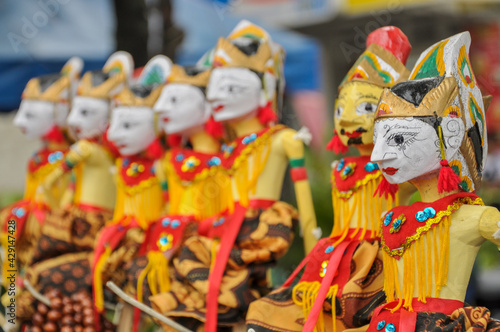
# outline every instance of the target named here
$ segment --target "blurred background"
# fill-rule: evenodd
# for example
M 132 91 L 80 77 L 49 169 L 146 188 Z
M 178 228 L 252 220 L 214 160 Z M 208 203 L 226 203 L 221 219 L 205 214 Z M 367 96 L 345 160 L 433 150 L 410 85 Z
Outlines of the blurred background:
M 276 41 L 283 45 L 287 53 L 285 72 L 287 88 L 285 109 L 281 117 L 283 122 L 295 128 L 307 126 L 314 135 L 307 161 L 319 223 L 325 235 L 330 233 L 333 221 L 329 181 L 331 162 L 339 157 L 323 149 L 333 130 L 333 107 L 339 83 L 365 47 L 366 35 L 384 25 L 396 25 L 407 35 L 414 49 L 406 65 L 411 69 L 421 51 L 434 43 L 461 31 L 469 30 L 472 36 L 471 59 L 477 80 L 484 94 L 494 96 L 493 101 L 487 113 L 490 150 L 484 178 L 484 186 L 478 193 L 488 205 L 500 207 L 500 1 L 490 0 L 113 0 L 1 0 L 0 6 L 0 135 L 0 207 L 20 198 L 23 190 L 26 161 L 38 146 L 37 142 L 28 142 L 12 124 L 15 109 L 19 106 L 21 93 L 29 78 L 60 70 L 67 59 L 75 55 L 84 58 L 85 70 L 99 69 L 114 50 L 126 50 L 132 54 L 137 67 L 143 66 L 154 54 L 165 54 L 177 63 L 184 65 L 194 64 L 206 51 L 215 45 L 219 36 L 226 36 L 243 17 L 265 27 Z M 472 304 L 489 306 L 496 318 L 500 318 L 500 254 L 495 246 L 485 243 L 480 251 L 469 288 L 467 301 Z M 274 274 L 276 283 L 283 281 L 303 256 L 300 238 L 286 257 L 281 261 Z M 285 184 L 284 199 L 293 202 L 291 184 Z

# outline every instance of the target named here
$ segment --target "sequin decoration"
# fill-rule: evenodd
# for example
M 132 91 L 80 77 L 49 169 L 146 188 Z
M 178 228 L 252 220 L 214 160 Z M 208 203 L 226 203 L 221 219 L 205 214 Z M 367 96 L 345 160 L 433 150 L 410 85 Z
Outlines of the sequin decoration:
M 63 159 L 64 155 L 61 151 L 55 151 L 57 152 L 50 153 L 48 157 L 48 162 L 52 164 L 57 162 Z
M 169 233 L 162 233 L 158 241 L 158 248 L 162 251 L 166 251 L 172 248 L 173 242 L 173 235 Z
M 245 145 L 249 144 L 257 139 L 257 134 L 255 133 L 253 133 L 247 136 L 242 139 L 242 143 Z
M 217 166 L 221 165 L 221 161 L 219 157 L 213 156 L 215 157 L 211 157 L 207 162 L 207 165 L 210 166 Z
M 384 226 L 388 226 L 392 220 L 393 212 L 390 212 L 386 214 L 384 221 Z
M 183 164 L 181 167 L 181 169 L 183 172 L 194 171 L 195 168 L 200 164 L 200 160 L 194 156 L 190 156 L 184 160 Z
M 404 223 L 406 221 L 406 217 L 404 215 L 400 215 L 398 218 L 393 221 L 392 228 L 390 229 L 390 233 L 394 233 L 399 232 L 399 231 L 401 227 Z
M 366 164 L 365 164 L 364 168 L 367 172 L 371 172 L 375 170 L 378 170 L 379 168 L 377 163 L 369 162 Z
M 327 254 L 333 252 L 334 248 L 334 247 L 333 245 L 329 245 L 325 250 L 325 254 L 326 252 Z
M 328 261 L 326 260 L 322 262 L 321 267 L 320 274 L 319 272 L 320 277 L 324 277 L 326 273 L 327 269 Z
M 386 323 L 385 320 L 381 320 L 383 321 L 379 321 L 379 323 L 378 323 L 376 328 L 379 332 L 381 330 L 385 327 Z
M 354 162 L 347 164 L 343 169 L 341 173 L 341 177 L 343 181 L 344 180 L 353 174 L 354 174 L 355 169 L 356 167 L 356 163 L 352 163 Z
M 144 172 L 145 168 L 144 165 L 134 162 L 132 163 L 131 163 L 129 168 L 127 169 L 126 174 L 127 176 L 131 177 L 135 177 L 139 175 L 140 173 Z

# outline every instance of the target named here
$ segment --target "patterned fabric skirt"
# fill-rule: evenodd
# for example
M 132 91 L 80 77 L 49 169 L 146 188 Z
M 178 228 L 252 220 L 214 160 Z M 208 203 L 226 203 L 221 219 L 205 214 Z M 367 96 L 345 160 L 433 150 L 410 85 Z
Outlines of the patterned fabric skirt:
M 218 302 L 218 323 L 220 327 L 233 325 L 242 320 L 251 302 L 261 297 L 263 293 L 267 292 L 267 271 L 288 249 L 293 239 L 293 228 L 297 224 L 298 216 L 297 211 L 287 203 L 278 202 L 266 209 L 247 208 L 244 219 L 231 252 L 220 284 Z M 219 240 L 203 236 L 194 236 L 186 240 L 177 257 L 173 259 L 174 278 L 171 280 L 170 291 L 150 297 L 151 305 L 158 311 L 177 320 L 182 324 L 194 330 L 204 323 L 206 308 L 206 299 L 209 288 L 209 280 L 210 270 L 220 246 Z M 220 220 L 215 223 L 216 227 L 223 226 Z
M 69 296 L 82 291 L 92 295 L 92 282 L 90 266 L 93 256 L 91 252 L 82 252 L 80 253 L 72 253 L 63 255 L 40 262 L 29 267 L 26 272 L 26 278 L 36 290 L 42 294 L 49 292 L 54 289 L 58 289 L 64 295 Z M 18 296 L 18 310 L 17 314 L 18 318 L 29 320 L 35 311 L 35 300 L 27 290 L 23 289 Z
M 486 307 L 468 306 L 464 306 L 461 301 L 432 298 L 427 298 L 425 304 L 419 302 L 417 298 L 414 298 L 412 304 L 414 311 L 410 312 L 403 308 L 399 309 L 393 313 L 387 310 L 395 307 L 399 301 L 390 302 L 376 309 L 374 313 L 373 318 L 367 331 L 372 332 L 386 331 L 391 330 L 395 331 L 436 332 L 479 332 L 483 331 L 496 332 L 500 332 L 500 321 L 491 318 L 490 312 Z M 359 330 L 347 330 L 353 332 Z
M 337 331 L 364 326 L 368 325 L 375 308 L 385 301 L 385 295 L 382 290 L 383 286 L 383 274 L 382 253 L 378 242 L 356 241 L 353 250 L 350 254 L 348 249 L 344 252 L 339 253 L 342 257 L 336 275 L 333 280 L 332 284 L 337 284 L 339 289 L 332 304 L 332 297 L 328 296 L 325 300 L 316 325 L 322 331 L 332 331 L 335 323 Z M 308 312 L 307 305 L 311 307 L 316 295 L 314 291 L 299 287 L 294 287 L 285 283 L 285 287 L 280 287 L 266 296 L 250 304 L 246 320 L 248 331 L 303 331 Z M 335 238 L 321 240 L 311 252 L 301 282 L 307 277 L 312 267 L 314 274 L 319 275 L 325 267 L 321 263 L 325 257 L 318 258 L 313 256 L 323 256 L 330 243 L 335 242 Z M 320 283 L 316 282 L 316 294 Z M 312 287 L 315 283 L 309 283 Z M 302 284 L 307 286 L 307 282 Z M 345 280 L 341 281 L 344 276 Z
M 42 233 L 40 237 L 32 259 L 32 264 L 64 254 L 92 250 L 97 234 L 104 225 L 108 221 L 112 218 L 112 211 L 91 207 L 74 205 L 67 209 L 61 209 L 54 211 L 47 216 L 41 231 Z

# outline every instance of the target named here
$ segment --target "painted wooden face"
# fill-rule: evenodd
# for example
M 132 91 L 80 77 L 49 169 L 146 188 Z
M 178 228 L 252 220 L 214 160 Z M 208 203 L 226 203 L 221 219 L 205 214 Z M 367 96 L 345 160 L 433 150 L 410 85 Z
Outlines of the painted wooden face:
M 208 120 L 210 116 L 210 108 L 202 91 L 197 87 L 187 84 L 181 84 L 171 83 L 164 87 L 154 107 L 155 112 L 159 112 L 159 119 L 162 129 L 168 134 L 181 134 L 191 129 L 199 127 L 205 124 Z
M 347 146 L 354 145 L 364 145 L 373 143 L 373 128 L 374 116 L 377 109 L 378 102 L 383 90 L 381 87 L 365 82 L 354 81 L 346 83 L 342 88 L 335 105 L 334 118 L 335 127 L 340 138 L 343 144 Z
M 115 144 L 122 156 L 129 156 L 134 155 L 143 151 L 155 140 L 156 136 L 154 128 L 154 117 L 153 110 L 147 107 L 121 106 L 113 109 L 111 117 L 110 126 L 108 133 L 108 139 Z
M 211 103 L 213 117 L 217 121 L 224 121 L 241 118 L 247 116 L 256 112 L 263 103 L 263 94 L 261 81 L 257 74 L 246 68 L 223 68 L 216 68 L 212 71 L 209 83 L 207 89 L 207 100 Z
M 377 163 L 384 176 L 390 183 L 397 184 L 406 182 L 425 174 L 431 173 L 440 169 L 440 155 L 439 140 L 435 130 L 432 126 L 412 117 L 410 118 L 394 118 L 377 121 L 375 125 L 374 141 L 375 145 L 372 153 L 371 160 Z
M 14 125 L 18 127 L 25 135 L 29 139 L 40 139 L 51 130 L 56 123 L 54 119 L 55 107 L 54 103 L 46 101 L 34 100 L 23 100 L 17 113 L 14 119 Z
M 108 127 L 108 121 L 109 103 L 107 100 L 89 97 L 75 97 L 70 114 L 68 118 L 68 125 L 70 126 L 70 130 L 75 134 L 78 139 L 88 139 L 102 135 Z

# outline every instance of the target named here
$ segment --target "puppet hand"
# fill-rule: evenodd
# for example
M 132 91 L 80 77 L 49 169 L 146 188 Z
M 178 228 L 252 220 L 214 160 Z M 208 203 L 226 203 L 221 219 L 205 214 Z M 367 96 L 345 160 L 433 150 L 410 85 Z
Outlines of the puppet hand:
M 500 222 L 498 222 L 497 225 L 499 227 L 499 231 L 498 229 L 493 235 L 493 238 L 498 239 L 500 239 Z
M 300 140 L 305 143 L 303 144 L 309 145 L 312 140 L 312 135 L 307 127 L 303 126 L 294 136 L 294 139 L 299 140 Z

